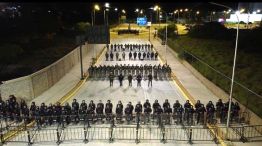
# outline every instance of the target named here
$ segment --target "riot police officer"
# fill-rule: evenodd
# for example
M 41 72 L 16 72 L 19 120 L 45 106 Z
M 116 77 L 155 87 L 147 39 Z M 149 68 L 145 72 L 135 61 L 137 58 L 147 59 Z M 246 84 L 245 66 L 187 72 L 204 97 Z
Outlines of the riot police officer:
M 112 62 L 113 60 L 114 55 L 112 51 L 110 54 L 110 58 Z
M 104 105 L 101 100 L 99 100 L 99 104 L 98 102 L 96 109 L 96 112 L 98 115 L 99 116 L 103 115 Z
M 124 77 L 121 72 L 120 75 L 118 77 L 120 84 L 120 86 L 123 86 L 123 81 Z
M 106 57 L 106 61 L 108 61 L 109 54 L 107 53 L 109 52 L 106 52 L 105 57 Z
M 139 100 L 135 107 L 135 112 L 138 114 L 142 113 L 142 105 L 140 101 Z
M 142 78 L 141 74 L 138 74 L 136 80 L 137 78 L 137 87 L 141 87 L 141 84 Z
M 155 100 L 154 104 L 153 102 L 153 113 L 156 113 L 158 108 L 160 105 L 158 102 L 158 100 Z
M 96 108 L 95 104 L 94 104 L 93 100 L 91 100 L 88 107 L 91 107 L 89 108 L 93 111 L 90 112 L 94 112 Z
M 148 75 L 148 87 L 151 85 L 152 88 L 152 81 L 153 77 L 151 73 Z
M 133 59 L 132 58 L 132 52 L 130 50 L 129 56 L 129 60 Z
M 132 86 L 132 81 L 133 77 L 130 73 L 128 76 L 129 87 L 130 86 Z
M 66 103 L 64 107 L 64 113 L 66 124 L 69 125 L 71 121 L 71 114 L 72 110 L 69 104 L 70 103 Z
M 73 118 L 76 124 L 77 123 L 78 123 L 80 119 L 79 118 L 79 114 L 78 116 L 79 112 L 79 104 L 76 99 L 73 99 L 72 106 L 72 110 Z
M 112 72 L 110 72 L 109 79 L 110 83 L 110 87 L 113 86 L 114 76 Z

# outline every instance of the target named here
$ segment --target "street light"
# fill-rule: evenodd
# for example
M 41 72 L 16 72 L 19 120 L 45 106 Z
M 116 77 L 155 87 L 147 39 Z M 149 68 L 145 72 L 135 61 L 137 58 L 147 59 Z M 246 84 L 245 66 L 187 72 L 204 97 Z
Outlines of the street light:
M 260 13 L 262 11 L 259 9 L 258 8 L 257 13 Z
M 123 9 L 122 12 L 124 14 L 127 12 Z
M 237 22 L 238 20 L 237 27 L 236 38 L 235 45 L 234 58 L 232 72 L 231 84 L 230 88 L 229 103 L 228 111 L 227 116 L 227 122 L 226 126 L 227 126 L 226 134 L 226 138 L 228 138 L 228 132 L 230 119 L 231 113 L 232 99 L 233 89 L 234 81 L 235 71 L 236 59 L 237 53 L 238 43 L 239 27 L 239 22 L 240 24 L 239 18 L 236 10 L 235 14 L 236 12 Z M 232 8 L 224 5 L 212 2 L 210 2 L 211 4 L 216 5 L 223 7 L 228 8 L 232 10 L 233 10 Z
M 183 11 L 187 12 L 189 10 L 187 8 Z
M 116 11 L 118 11 L 118 8 L 113 9 Z
M 95 11 L 99 11 L 100 9 L 99 5 L 95 4 L 93 10 L 92 24 L 92 26 L 95 25 Z
M 109 11 L 110 4 L 109 3 L 105 3 L 104 8 L 105 6 L 104 13 L 104 24 L 107 25 L 108 25 L 108 14 L 106 17 L 106 11 Z
M 159 28 L 160 26 L 160 16 L 159 11 L 162 9 L 157 5 L 155 5 L 154 10 L 155 11 L 157 12 L 157 16 L 159 23 Z
M 201 13 L 198 11 L 195 13 L 198 15 Z

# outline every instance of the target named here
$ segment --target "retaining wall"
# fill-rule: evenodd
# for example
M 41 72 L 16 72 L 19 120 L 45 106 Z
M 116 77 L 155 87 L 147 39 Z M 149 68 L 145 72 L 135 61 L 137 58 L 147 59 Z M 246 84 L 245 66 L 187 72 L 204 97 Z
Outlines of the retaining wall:
M 79 63 L 80 59 L 80 47 L 77 47 L 72 51 L 65 56 L 54 63 L 34 73 L 27 76 L 22 77 L 6 81 L 1 86 L 1 94 L 3 99 L 6 100 L 9 96 L 13 94 L 17 97 L 25 99 L 26 101 L 30 101 L 34 98 L 38 96 L 50 88 L 56 83 L 78 63 Z M 105 46 L 101 44 L 87 44 L 82 46 L 82 50 L 83 58 L 85 57 L 91 48 L 93 48 L 97 49 Z

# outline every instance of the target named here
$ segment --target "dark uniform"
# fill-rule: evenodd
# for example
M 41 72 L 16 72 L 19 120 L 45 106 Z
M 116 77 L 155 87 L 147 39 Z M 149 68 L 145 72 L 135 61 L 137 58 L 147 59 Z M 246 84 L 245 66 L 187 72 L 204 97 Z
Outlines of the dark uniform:
M 124 77 L 121 72 L 120 75 L 118 77 L 120 84 L 120 86 L 123 86 L 123 81 Z
M 80 118 L 79 120 L 79 114 L 78 116 L 79 112 L 79 104 L 76 100 L 75 98 L 72 103 L 72 110 L 73 118 L 76 123 L 79 122 Z
M 139 75 L 137 75 L 137 87 L 140 86 L 141 88 L 141 83 L 142 77 L 139 73 Z
M 133 78 L 131 74 L 129 74 L 128 77 L 129 86 L 132 86 L 132 80 Z
M 114 85 L 113 84 L 114 76 L 112 72 L 111 72 L 109 76 L 110 86 L 110 87 Z
M 152 88 L 152 81 L 153 77 L 151 73 L 148 75 L 148 87 L 151 85 Z

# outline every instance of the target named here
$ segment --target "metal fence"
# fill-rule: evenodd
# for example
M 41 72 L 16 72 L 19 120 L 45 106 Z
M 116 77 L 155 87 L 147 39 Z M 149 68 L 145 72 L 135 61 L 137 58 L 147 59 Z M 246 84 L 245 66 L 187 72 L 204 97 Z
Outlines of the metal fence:
M 62 142 L 79 142 L 100 141 L 110 142 L 119 141 L 132 141 L 137 143 L 141 142 L 154 141 L 164 142 L 181 141 L 186 141 L 192 143 L 199 141 L 214 143 L 218 143 L 218 138 L 221 138 L 222 140 L 239 141 L 245 142 L 250 141 L 262 141 L 262 125 L 254 125 L 250 126 L 244 125 L 237 125 L 231 126 L 228 130 L 228 136 L 226 133 L 227 128 L 224 126 L 214 126 L 208 127 L 204 125 L 195 126 L 175 125 L 165 125 L 162 121 L 158 125 L 150 124 L 142 124 L 139 120 L 134 124 L 119 124 L 113 123 L 105 124 L 92 124 L 82 123 L 65 125 L 61 124 L 54 124 L 50 126 L 45 126 L 39 127 L 36 122 L 30 126 L 25 125 L 24 127 L 18 126 L 12 126 L 10 132 L 16 132 L 16 134 L 5 140 L 2 132 L 1 135 L 1 143 L 9 143 L 13 142 L 33 144 L 45 143 L 59 144 Z

